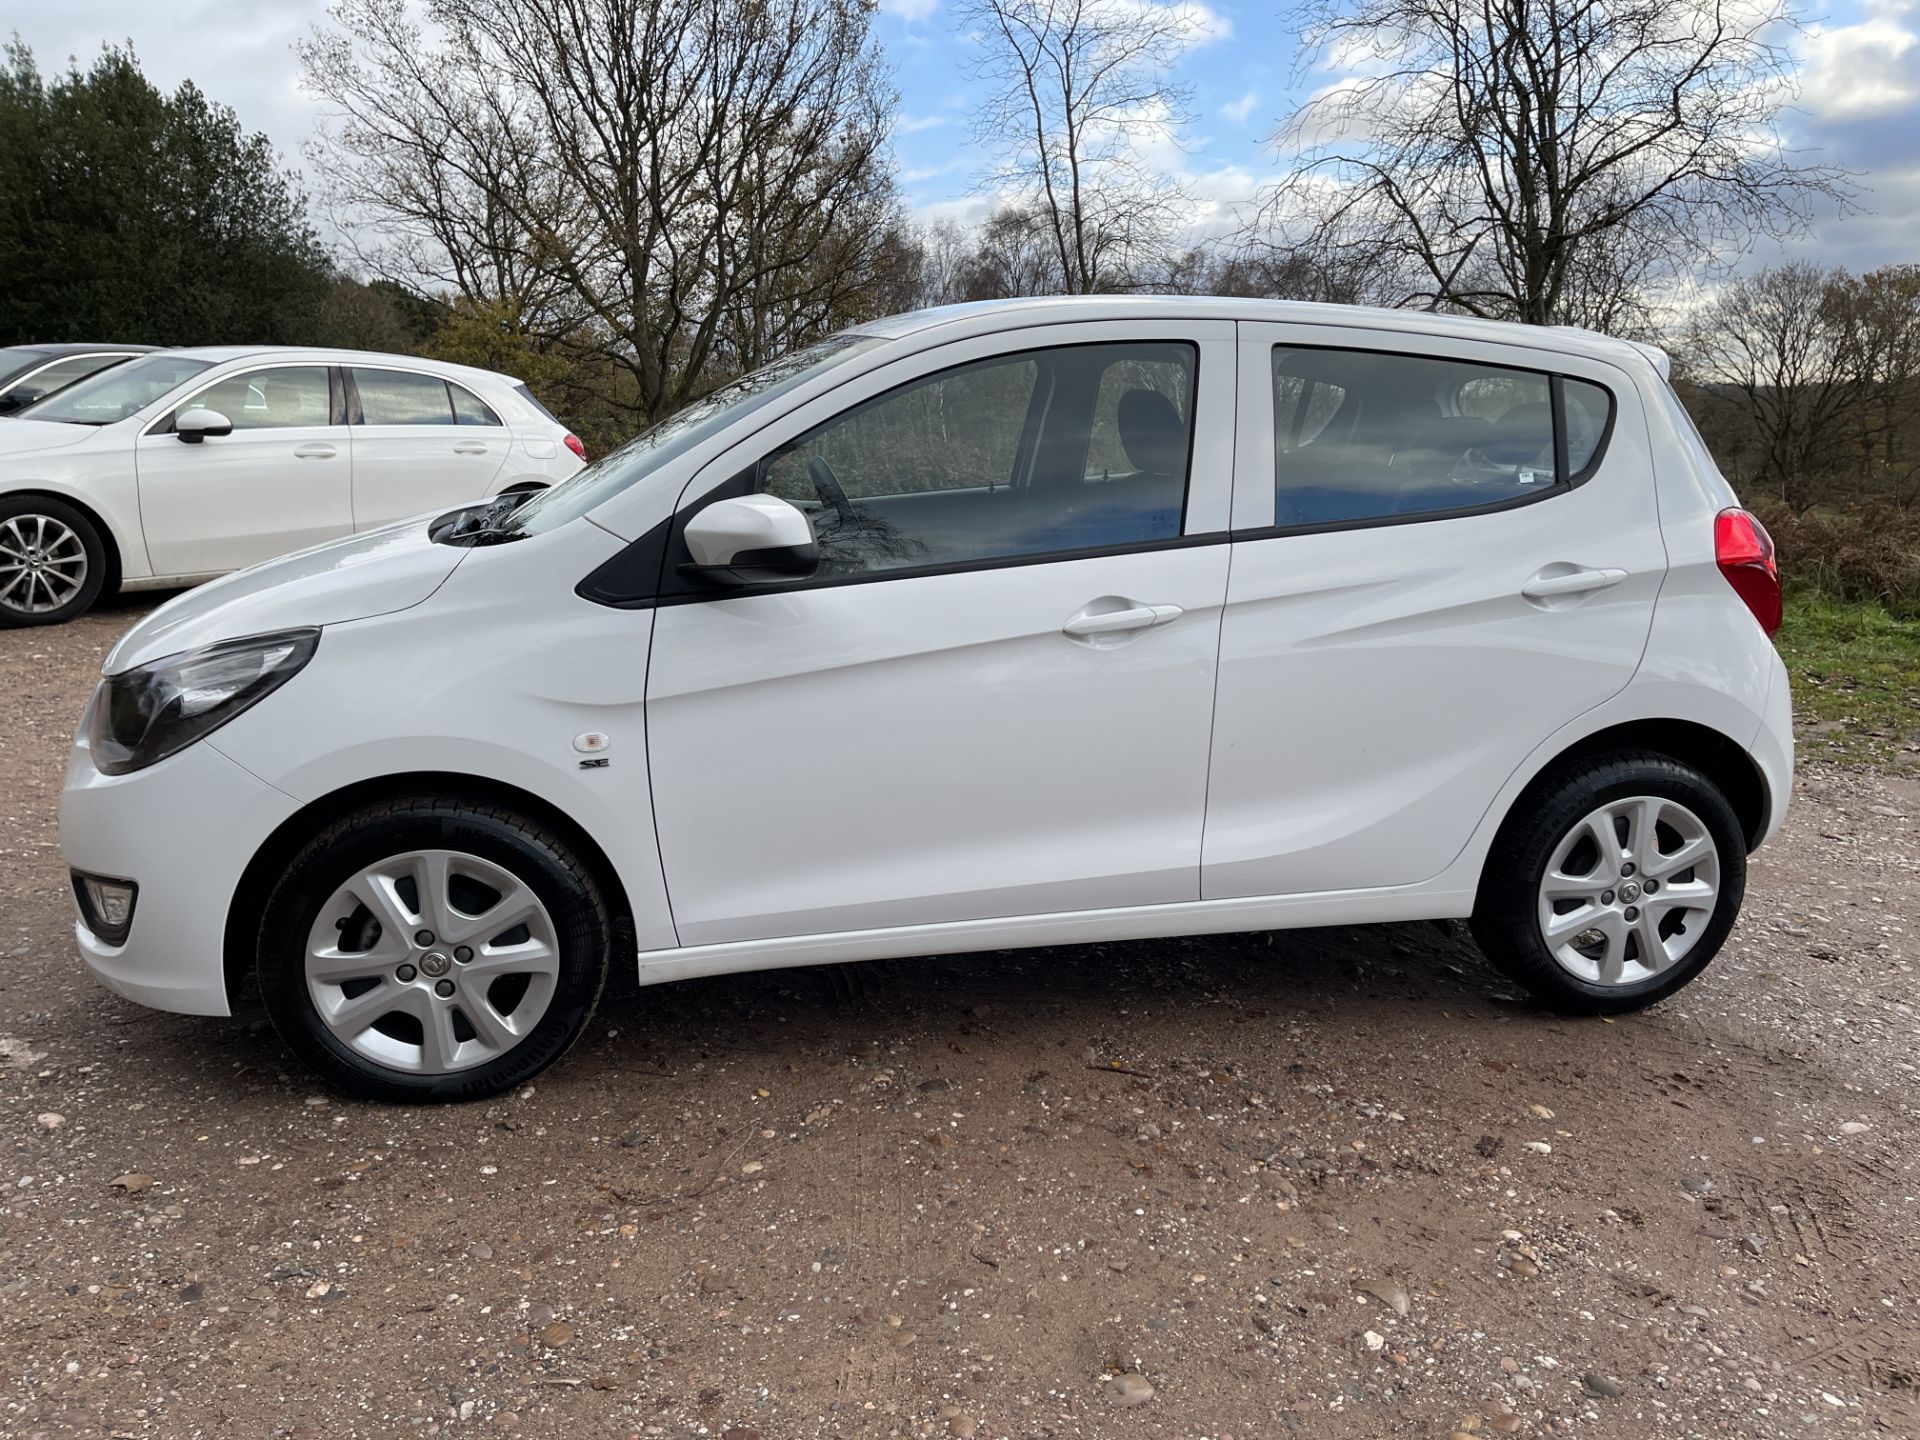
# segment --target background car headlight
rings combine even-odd
[[[105,774],[120,775],[152,765],[230,721],[293,677],[312,657],[321,633],[316,629],[302,629],[229,641],[152,662],[102,679],[88,711],[87,731],[93,763]]]

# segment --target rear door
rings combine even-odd
[[[353,366],[346,369],[354,438],[353,514],[355,530],[372,529],[428,511],[483,499],[506,462],[512,436],[499,415],[469,388],[435,374],[387,367]]]
[[[135,443],[140,509],[150,563],[156,575],[196,575],[237,569],[352,532],[351,447],[342,400],[327,364],[284,364],[251,368],[213,382],[147,428]],[[175,434],[173,422],[179,411],[196,406],[217,411],[233,423],[232,433],[189,444]]]
[[[1461,851],[1494,795],[1522,758],[1560,727],[1623,689],[1639,664],[1665,568],[1646,427],[1631,377],[1605,364],[1526,348],[1320,326],[1243,323],[1232,577],[1224,618],[1203,883],[1207,899],[1415,884],[1436,875]]]
[[[647,705],[648,746],[659,840],[679,939],[687,945],[1196,900],[1220,604],[1225,594],[1235,352],[1229,322],[1064,325],[958,342],[899,362],[800,409],[709,467],[683,500],[680,521],[721,495],[771,492],[809,512],[824,560],[816,578],[748,591],[677,588],[671,549],[652,636]]]

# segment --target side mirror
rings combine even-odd
[[[180,412],[176,417],[174,425],[176,435],[184,443],[200,443],[207,437],[218,437],[230,435],[233,428],[232,423],[226,416],[217,411],[202,407],[195,407]]]
[[[11,414],[45,397],[48,392],[43,388],[28,384],[15,388],[0,397],[0,415]]]
[[[814,574],[819,564],[814,532],[806,514],[785,500],[763,494],[719,500],[688,519],[683,533],[692,561],[681,566],[683,574],[712,583],[737,586],[805,578]]]

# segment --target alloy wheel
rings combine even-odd
[[[1705,934],[1720,896],[1720,855],[1710,831],[1690,808],[1670,798],[1642,795],[1611,802],[1585,815],[1556,845],[1538,889],[1538,922],[1547,948],[1560,968],[1588,984],[1610,987],[1639,985],[1681,961]]]
[[[451,1074],[496,1059],[527,1039],[553,1000],[560,969],[559,935],[548,909],[528,884],[495,862],[460,851],[433,849],[405,852],[365,867],[339,886],[314,919],[306,948],[305,973],[308,994],[324,1026],[353,1052],[382,1066],[422,1075]]]
[[[22,615],[44,615],[64,608],[80,594],[88,578],[89,564],[84,542],[72,528],[55,517],[30,513],[12,516],[0,522],[0,606]]]

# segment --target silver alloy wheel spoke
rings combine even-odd
[[[519,1045],[540,1023],[558,986],[560,959],[558,931],[546,907],[529,885],[497,863],[463,852],[437,849],[406,852],[365,867],[346,880],[319,911],[309,933],[305,964],[308,993],[322,1022],[349,1050],[384,1067],[428,1075],[455,1073],[495,1059]]]
[[[1536,892],[1539,932],[1557,964],[1578,979],[1599,986],[1635,985],[1650,979],[1682,960],[1704,934],[1718,902],[1720,874],[1718,848],[1703,822],[1688,807],[1662,796],[1634,796],[1601,806],[1572,825],[1552,853]]]
[[[89,567],[85,547],[76,532],[63,522],[50,516],[29,514],[10,517],[0,525],[0,606],[19,614],[45,615],[68,605],[85,588]]]

